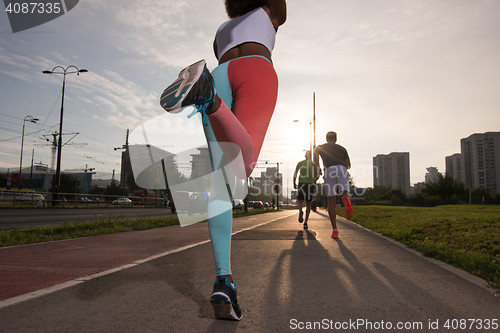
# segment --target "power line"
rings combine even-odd
[[[0,113],[0,115],[2,115],[10,117],[21,120],[22,122],[23,118],[19,118],[8,114]]]
[[[12,140],[17,139],[22,137],[22,135],[21,135],[19,136],[18,136],[11,138],[3,140],[0,140],[0,142],[3,142]],[[41,130],[38,131],[26,134],[25,135],[25,136],[33,134],[36,134],[40,132]]]

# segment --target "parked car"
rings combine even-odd
[[[209,194],[207,193],[193,193],[190,197],[187,204],[188,209],[188,213],[190,216],[196,213],[207,213],[208,207]]]
[[[188,203],[190,198],[193,193],[194,192],[184,191],[177,191],[172,194],[175,207],[176,211],[180,213],[181,212],[188,212]]]
[[[267,202],[264,202],[263,205],[264,208],[269,208],[270,206],[271,205]]]
[[[243,210],[244,208],[244,201],[240,199],[233,199],[233,210]]]
[[[131,200],[127,198],[117,198],[119,199],[112,201],[113,205],[130,205],[132,204],[132,200]]]
[[[264,208],[263,207],[263,202],[261,201],[254,201],[253,204],[253,208],[260,209]]]
[[[23,201],[28,202],[32,201],[36,202],[39,201],[43,201],[46,199],[45,198],[42,194],[31,192],[23,192],[19,193],[16,193],[16,200],[19,201]]]

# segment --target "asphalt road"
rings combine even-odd
[[[48,225],[55,225],[65,223],[89,222],[93,221],[97,218],[126,216],[128,218],[153,217],[157,218],[159,217],[172,216],[169,208],[132,208],[75,208],[53,209],[0,209],[0,230],[7,230],[13,227],[20,228],[24,228]]]
[[[35,263],[46,264],[36,273],[15,275],[17,282],[25,275],[36,283],[44,275],[64,275],[93,263],[98,264],[94,274],[74,280],[63,288],[57,288],[35,297],[27,295],[26,299],[0,308],[0,333],[135,332],[393,332],[499,332],[500,300],[486,286],[486,282],[457,269],[414,253],[400,244],[339,218],[340,239],[331,239],[331,228],[326,210],[312,214],[308,231],[303,231],[296,214],[289,216],[284,212],[234,219],[233,228],[241,231],[232,237],[232,270],[238,285],[238,301],[242,309],[243,319],[238,322],[215,320],[209,300],[215,278],[212,252],[206,222],[183,228],[179,226],[44,244],[0,249],[0,272],[17,269],[32,270]],[[133,251],[146,260],[126,259],[122,267],[103,272],[107,268],[117,267],[114,259]],[[252,218],[255,228],[248,228]],[[37,258],[25,251],[39,254]],[[109,261],[114,265],[104,266]]]

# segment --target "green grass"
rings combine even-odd
[[[145,216],[134,220],[129,220],[125,214],[111,214],[101,218],[95,218],[94,221],[85,223],[77,221],[73,223],[66,222],[62,224],[49,226],[17,229],[15,228],[4,231],[0,231],[0,247],[14,246],[46,242],[78,238],[110,234],[123,232],[145,230],[175,225],[179,225],[179,221],[177,217],[156,218],[150,218]],[[247,213],[243,212],[233,212],[233,218],[259,214],[276,211],[270,210],[251,210]]]
[[[141,218],[133,220],[128,220],[124,214],[119,215],[112,215],[102,218],[96,218],[93,222],[81,223],[64,223],[60,225],[18,229],[16,228],[9,230],[0,232],[0,247],[21,245],[45,242],[109,234],[115,233],[141,230],[178,225],[179,221],[176,217],[168,218],[159,218],[155,219],[149,218]]]
[[[354,213],[351,220],[365,227],[404,244],[428,256],[442,261],[469,272],[488,281],[492,287],[500,291],[500,205],[451,205],[428,208],[406,207],[372,206],[353,206]]]

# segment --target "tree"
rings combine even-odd
[[[392,189],[381,185],[376,185],[372,188],[368,188],[366,192],[365,196],[367,200],[376,201],[380,201],[383,196],[389,192]]]
[[[494,199],[492,195],[491,194],[491,190],[487,188],[477,188],[472,190],[471,197],[471,201],[472,203],[481,204],[485,203],[488,204],[494,203]]]
[[[450,204],[452,197],[461,195],[465,192],[465,188],[464,184],[458,181],[448,174],[444,176],[442,174],[438,174],[438,178],[436,181],[428,183],[425,186],[422,190],[423,193],[428,195],[433,196],[439,197],[442,203],[446,204]]]
[[[393,204],[395,205],[399,205],[407,202],[407,197],[405,193],[403,193],[401,189],[391,189],[386,193],[380,197],[380,200],[385,201],[389,201]]]

